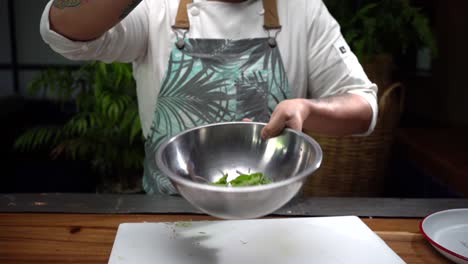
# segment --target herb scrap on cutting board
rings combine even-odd
[[[227,180],[228,176],[229,175],[225,174],[217,181],[212,183],[213,185],[231,187],[229,186],[236,187],[243,187],[250,186],[263,185],[272,183],[272,181],[262,173],[254,173],[252,174],[242,174],[237,177],[229,182]]]
[[[175,225],[175,227],[182,228],[188,228],[192,226],[192,223],[190,222],[176,222]]]

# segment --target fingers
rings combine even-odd
[[[281,133],[281,132],[285,127],[286,123],[286,119],[284,115],[275,111],[272,115],[269,122],[268,123],[262,130],[261,135],[264,140],[276,136]]]
[[[252,119],[248,118],[243,118],[242,121],[245,122],[252,122]]]
[[[302,131],[303,125],[301,119],[298,117],[290,119],[286,123],[286,127],[290,128],[297,131]]]
[[[310,113],[307,105],[307,101],[300,99],[292,99],[290,100],[286,100],[277,105],[268,123],[262,130],[261,135],[264,140],[279,135],[285,127],[287,127],[297,131],[302,131],[304,121],[306,117],[310,115]]]
[[[274,112],[269,122],[263,129],[261,133],[262,138],[265,140],[269,138],[274,137],[280,134],[283,130],[283,129],[287,127],[297,131],[302,131],[303,126],[303,122],[299,115],[288,116],[281,111],[276,111],[278,112]]]

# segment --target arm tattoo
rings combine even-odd
[[[54,6],[55,7],[59,9],[64,9],[70,7],[76,7],[80,5],[81,4],[81,0],[54,0],[53,4]]]
[[[122,20],[123,19],[130,14],[131,10],[132,12],[134,8],[135,9],[142,0],[133,0],[123,11],[119,18]]]

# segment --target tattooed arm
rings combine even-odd
[[[292,99],[281,102],[276,108],[268,124],[262,131],[262,137],[267,138],[275,136],[281,132],[286,127],[301,131],[302,129],[314,132],[334,136],[343,136],[363,133],[367,131],[372,120],[373,114],[372,108],[367,101],[358,95],[350,93],[321,99]]]
[[[58,33],[70,39],[82,41],[87,41],[95,39],[99,37],[127,16],[142,0],[54,0],[49,16],[51,28]]]

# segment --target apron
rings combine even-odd
[[[185,36],[190,27],[187,11],[187,6],[192,0],[181,0],[179,6],[175,24],[173,28],[177,36],[177,40],[170,55],[166,73],[162,83],[155,110],[153,122],[145,143],[145,158],[143,182],[143,188],[149,194],[161,193],[166,194],[177,194],[177,191],[166,176],[162,174],[156,165],[155,155],[160,145],[173,136],[188,129],[203,125],[222,122],[240,121],[244,118],[249,118],[257,122],[267,122],[278,103],[290,97],[290,91],[287,77],[276,41],[276,37],[281,28],[278,18],[276,0],[263,0],[264,10],[264,28],[269,32],[269,37],[263,38],[234,40],[224,39],[186,39]]]

